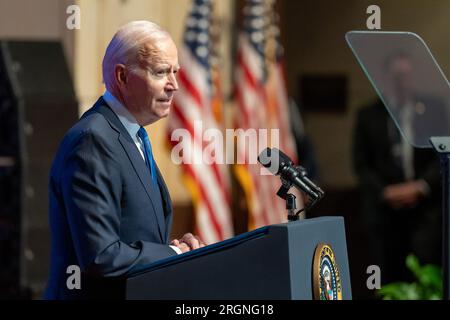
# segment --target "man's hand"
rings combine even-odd
[[[190,233],[186,233],[181,239],[175,239],[169,244],[178,247],[183,253],[188,251],[197,249],[206,246],[203,242],[198,236],[194,236],[194,235]]]
[[[412,208],[416,206],[421,198],[425,195],[424,186],[422,181],[413,181],[409,182],[403,183],[398,184],[390,185],[384,188],[383,193],[383,198],[391,207],[395,209],[404,208]]]
[[[184,253],[190,251],[190,247],[187,244],[176,239],[175,239],[171,241],[170,245],[173,246],[174,246],[181,250],[181,253]]]

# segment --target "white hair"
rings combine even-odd
[[[142,20],[140,21],[133,21],[124,25],[117,31],[108,45],[102,63],[102,68],[103,80],[108,91],[112,90],[114,83],[114,69],[117,64],[131,65],[133,66],[137,65],[143,45],[151,41],[153,42],[160,39],[170,37],[167,31],[158,25],[149,21]]]

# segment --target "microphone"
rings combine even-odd
[[[289,157],[277,148],[267,148],[261,152],[258,157],[258,161],[274,175],[279,175],[283,181],[283,185],[288,184],[287,190],[280,189],[282,194],[286,194],[291,185],[293,185],[311,197],[315,201],[325,196],[323,190],[313,183],[310,179],[306,177],[306,171],[303,167],[295,166]]]
[[[296,166],[297,169],[299,170],[302,177],[302,179],[305,183],[307,185],[312,189],[319,193],[321,199],[325,194],[325,192],[312,181],[306,176],[307,174],[306,170],[304,167],[300,166]]]

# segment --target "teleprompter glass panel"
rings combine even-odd
[[[448,81],[424,41],[416,34],[408,32],[349,31],[346,35],[346,40],[364,71],[405,139],[415,147],[423,148],[432,147],[428,139],[433,136],[450,136],[450,86]]]

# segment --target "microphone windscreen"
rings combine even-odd
[[[270,167],[271,161],[271,149],[269,148],[265,148],[258,156],[258,162],[262,165],[267,168]]]

